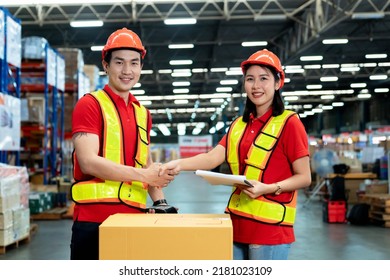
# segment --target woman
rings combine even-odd
[[[202,169],[211,170],[226,161],[230,168],[232,174],[245,175],[253,187],[238,185],[234,187],[225,212],[230,213],[233,226],[233,257],[237,260],[247,259],[252,260],[270,260],[279,259],[286,260],[291,245],[295,240],[293,226],[295,219],[297,196],[297,190],[311,185],[311,176],[309,160],[308,139],[304,127],[297,114],[291,111],[285,110],[280,91],[284,84],[284,74],[279,58],[273,53],[264,49],[253,54],[240,64],[244,75],[244,87],[247,94],[245,109],[243,115],[232,122],[228,132],[210,152],[197,155],[193,157],[171,161],[162,166],[161,172],[171,168],[177,171]]]

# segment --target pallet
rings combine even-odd
[[[33,214],[30,215],[31,219],[36,220],[57,220],[62,219],[65,214],[67,213],[68,209],[67,207],[55,207],[57,208],[50,209],[45,211],[41,213]]]
[[[373,224],[382,226],[388,228],[390,228],[390,194],[367,194],[362,196],[362,198],[364,202],[369,204],[370,205],[369,216]]]
[[[20,244],[29,243],[30,241],[30,234],[28,234],[28,235],[21,238],[9,244],[4,246],[0,246],[0,254],[5,254],[7,249],[14,248],[18,248]]]

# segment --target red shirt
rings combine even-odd
[[[302,157],[309,156],[308,145],[308,138],[304,127],[299,118],[291,117],[287,122],[281,135],[278,143],[270,159],[267,167],[264,173],[263,182],[269,184],[281,181],[292,176],[292,163],[296,160]],[[271,245],[285,244],[294,242],[295,239],[293,227],[264,224],[250,219],[235,215],[231,215],[233,226],[233,238],[235,242],[250,244]],[[255,118],[251,117],[240,145],[240,158],[239,158],[241,169],[239,174],[243,174],[244,161],[247,155],[249,148],[255,139],[261,129],[272,113],[272,109],[259,118]],[[226,134],[219,143],[226,148]]]
[[[98,134],[101,144],[103,135],[103,121],[100,106],[93,96],[87,94],[78,101],[73,111],[72,122],[72,135],[80,132]],[[136,98],[130,93],[127,106],[121,97],[116,94],[106,85],[104,89],[112,99],[119,113],[122,123],[124,139],[124,148],[126,152],[125,157],[125,165],[134,166],[134,157],[136,146],[136,123],[134,116],[133,102],[139,104]],[[142,213],[140,209],[133,208],[123,204],[75,204],[73,220],[96,222],[101,223],[109,216],[116,213]],[[82,173],[76,155],[74,162],[74,177],[76,181],[91,179],[93,177]],[[148,112],[149,116],[148,131],[151,129],[152,123],[149,110]],[[99,153],[101,154],[101,149]]]

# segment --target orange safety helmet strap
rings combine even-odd
[[[142,42],[137,34],[130,30],[126,28],[121,28],[123,29],[119,29],[111,34],[107,40],[106,44],[103,49],[102,54],[103,60],[109,50],[125,48],[134,49],[140,52],[141,54],[142,59],[144,58],[146,54],[146,50],[142,43]]]
[[[241,68],[243,73],[245,74],[247,66],[250,65],[265,65],[274,68],[279,75],[280,77],[280,88],[282,88],[284,84],[285,76],[281,63],[278,57],[272,52],[266,49],[265,49],[258,51],[253,54],[246,60],[241,63]]]

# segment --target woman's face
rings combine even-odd
[[[248,97],[253,103],[258,108],[268,109],[272,104],[275,92],[275,91],[279,89],[280,83],[275,81],[275,78],[271,70],[266,67],[258,65],[251,65],[247,70],[244,79],[244,87]]]

